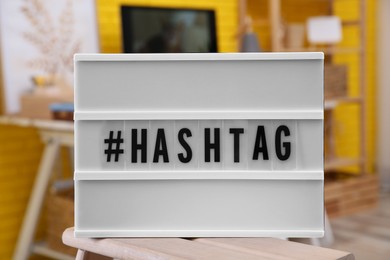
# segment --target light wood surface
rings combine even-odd
[[[68,132],[73,132],[74,130],[74,122],[72,121],[53,120],[43,119],[37,119],[22,117],[17,114],[12,114],[14,115],[8,115],[0,116],[0,124],[13,125],[23,127],[35,127],[38,129],[43,130],[47,130],[61,132],[59,131]]]
[[[360,108],[360,137],[360,153],[361,157],[365,159],[361,163],[362,174],[372,173],[369,165],[367,161],[368,147],[367,139],[368,135],[368,128],[367,121],[368,123],[367,100],[368,100],[367,95],[368,94],[367,87],[366,70],[367,72],[367,61],[366,48],[367,44],[366,23],[367,18],[366,15],[367,9],[366,0],[360,0],[360,45],[362,49],[360,57],[360,81],[359,88],[360,92],[359,94],[362,98],[362,102]]]
[[[118,238],[104,239],[74,238],[74,228],[68,228],[63,235],[63,242],[67,245],[89,252],[95,253],[117,259],[233,259],[275,259],[279,260],[296,259],[355,259],[351,253],[330,249],[322,248],[274,238],[200,238],[192,239],[170,238]],[[86,255],[84,252],[80,252],[80,260],[82,255]]]
[[[281,32],[282,34],[281,27],[282,29],[281,19],[282,21],[281,12],[281,4],[280,0],[270,0],[268,1],[269,9],[269,16],[271,27],[271,41],[272,51],[275,52],[280,52],[282,48],[282,37]]]

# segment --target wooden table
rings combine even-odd
[[[346,252],[303,244],[274,238],[200,238],[192,239],[170,238],[110,238],[102,239],[80,238],[74,238],[74,228],[68,228],[63,234],[63,243],[72,247],[79,248],[76,260],[89,259],[95,259],[92,253],[116,259],[235,259],[276,259],[280,260],[295,259],[346,259],[350,260],[354,259],[353,254]]]

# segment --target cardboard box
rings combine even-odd
[[[55,96],[40,94],[22,94],[21,97],[21,105],[20,116],[29,118],[42,119],[52,119],[52,113],[50,109],[50,105],[54,103],[63,102],[74,102],[67,97]]]

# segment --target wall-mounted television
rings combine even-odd
[[[184,9],[148,7],[130,6],[121,6],[122,27],[123,47],[123,52],[128,53],[194,53],[217,52],[217,44],[215,10]]]

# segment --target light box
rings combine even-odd
[[[246,53],[242,54],[81,54],[75,56],[75,233],[76,237],[245,237],[272,236],[295,237],[321,237],[324,233],[323,184],[323,53]]]

